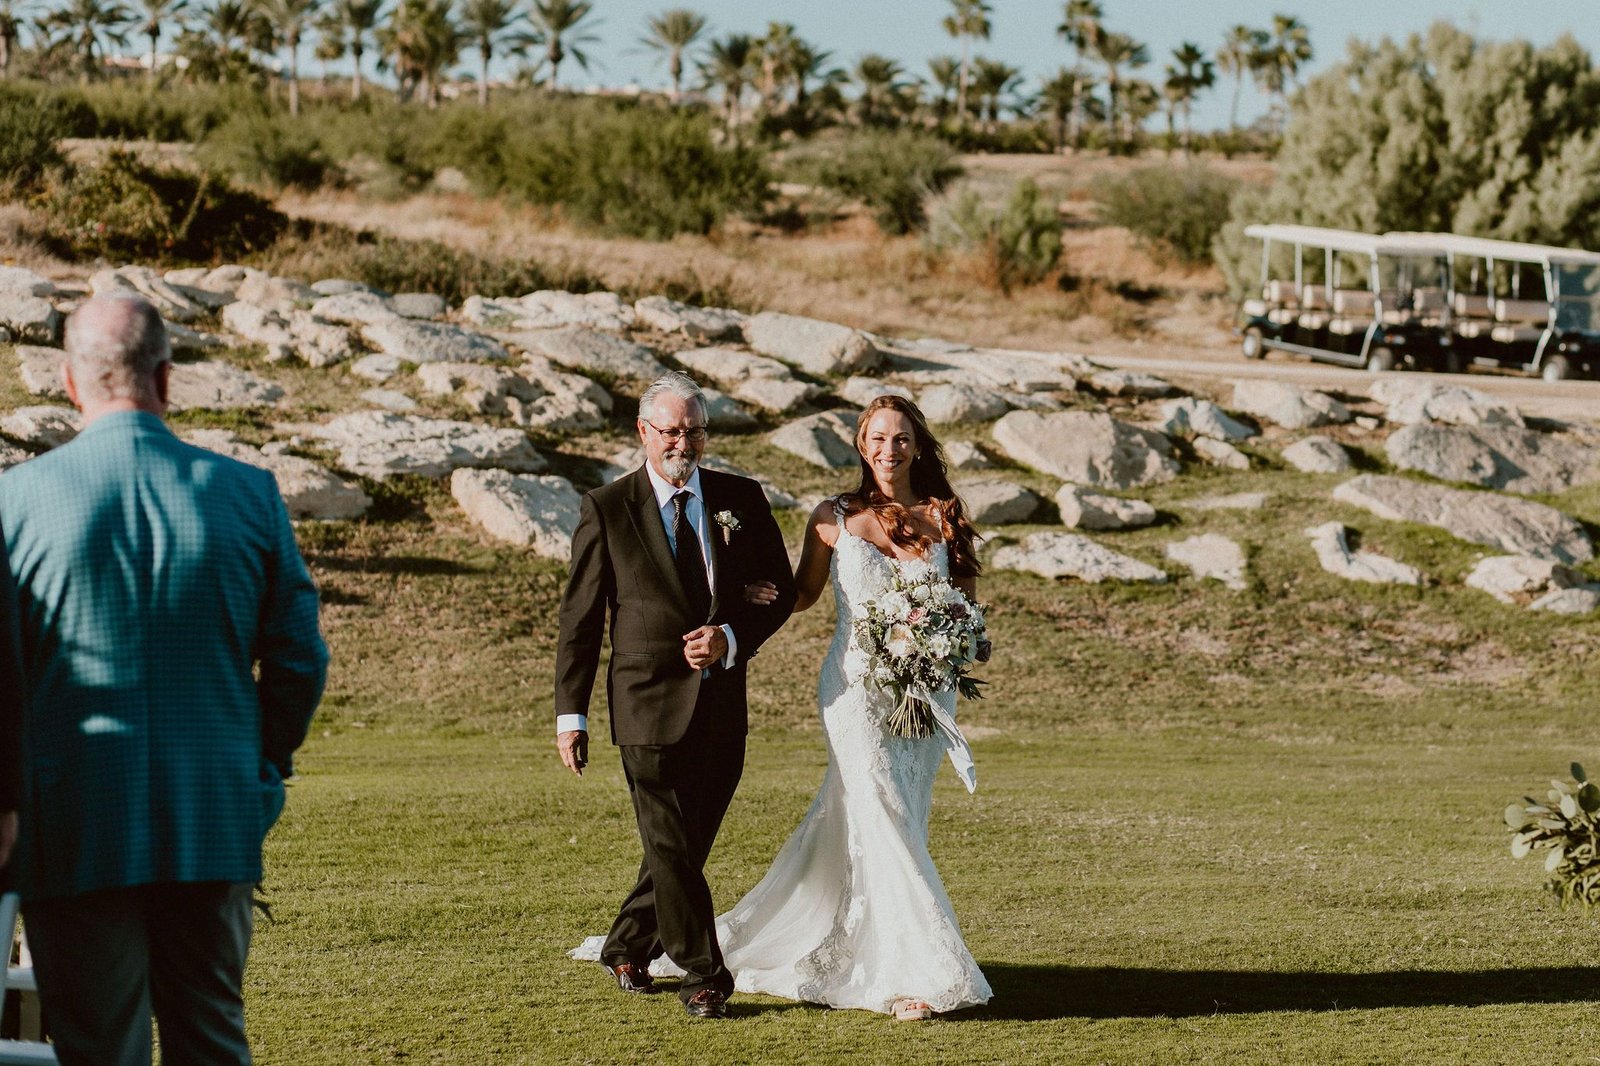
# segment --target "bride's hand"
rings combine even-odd
[[[744,588],[744,598],[747,603],[760,606],[769,605],[775,601],[779,592],[776,585],[767,581],[760,581],[748,584]]]

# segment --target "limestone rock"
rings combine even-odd
[[[1509,425],[1451,426],[1423,423],[1404,427],[1390,436],[1385,447],[1391,463],[1402,469],[1423,472],[1437,478],[1523,494],[1559,493],[1574,486],[1600,482],[1600,445]]]
[[[221,337],[212,333],[194,329],[176,322],[165,322],[164,324],[171,350],[177,354],[195,354],[214,351],[228,347],[227,342]]]
[[[1392,423],[1411,425],[1430,421],[1469,426],[1525,426],[1524,420],[1515,406],[1467,386],[1386,376],[1374,383],[1368,392],[1372,398],[1387,405],[1386,418]]]
[[[842,469],[856,467],[860,460],[855,445],[855,420],[836,411],[828,411],[794,421],[770,433],[768,440],[774,446],[825,469]]]
[[[575,326],[618,332],[632,328],[635,323],[634,310],[613,293],[601,292],[578,294],[556,290],[540,290],[515,299],[488,299],[475,295],[468,298],[462,306],[461,317],[470,323],[494,329],[535,330]]]
[[[483,334],[450,324],[401,318],[397,316],[365,324],[360,330],[367,343],[380,352],[417,364],[437,362],[476,362],[508,359],[510,354],[501,343]]]
[[[0,331],[7,332],[18,342],[53,346],[59,340],[62,323],[61,317],[49,300],[22,292],[7,292],[0,289]]]
[[[169,384],[169,405],[174,411],[194,409],[229,410],[274,405],[286,395],[281,387],[256,375],[227,363],[214,362],[174,363]]]
[[[482,364],[439,363],[420,366],[416,376],[424,389],[434,395],[459,394],[458,399],[477,413],[508,416],[521,425],[550,432],[583,432],[604,427],[613,404],[607,391],[585,377],[560,371],[547,362],[536,358],[520,369]]]
[[[999,420],[992,429],[994,439],[1013,459],[1065,481],[1118,490],[1171,481],[1180,471],[1167,438],[1159,433],[1125,423],[1104,414],[1073,411],[1048,414],[1015,410]]]
[[[339,464],[343,469],[379,479],[402,473],[440,478],[456,469],[498,467],[520,472],[538,472],[546,464],[522,430],[493,428],[472,423],[396,414],[385,411],[366,411],[340,416],[312,433],[339,448]]]
[[[656,295],[640,299],[634,305],[635,319],[640,325],[666,333],[680,333],[697,343],[740,338],[748,316],[735,310],[721,308],[692,306],[663,296]]]
[[[730,396],[716,389],[707,387],[702,389],[709,426],[716,430],[741,430],[755,427],[758,423],[755,417]]]
[[[397,293],[389,299],[390,305],[396,314],[408,319],[435,319],[443,317],[448,311],[448,302],[441,296],[433,293],[417,292]]]
[[[65,357],[64,351],[56,348],[26,345],[18,345],[15,350],[19,363],[19,375],[25,389],[32,395],[53,398],[66,398],[61,375],[61,365]]]
[[[638,382],[650,382],[667,372],[653,349],[588,327],[571,326],[549,330],[527,331],[508,338],[510,342],[533,354],[541,355],[559,364],[591,375],[596,374]]]
[[[966,471],[990,469],[994,464],[978,445],[967,441],[949,441],[944,446],[945,456],[950,469]]]
[[[566,478],[552,475],[540,476],[519,475],[503,469],[468,470],[460,468],[451,474],[450,491],[464,513],[496,539],[532,549],[538,556],[565,561],[570,557],[571,538],[579,519],[581,496]]]
[[[16,408],[0,417],[0,430],[9,436],[30,445],[47,449],[57,447],[71,441],[81,429],[81,417],[74,407],[42,405]]]
[[[312,282],[310,288],[316,293],[324,297],[342,295],[352,293],[367,293],[381,297],[385,295],[370,285],[352,279],[340,278],[326,278]]]
[[[374,292],[363,290],[352,290],[322,297],[312,304],[309,312],[318,319],[337,324],[357,326],[394,318],[398,316],[389,300]]]
[[[1184,505],[1192,510],[1203,511],[1226,510],[1262,510],[1269,496],[1266,492],[1245,492],[1218,496],[1202,497],[1184,501]]]
[[[965,506],[969,519],[980,527],[1028,522],[1035,514],[1042,501],[1036,494],[1024,487],[1001,480],[965,481],[954,486]]]
[[[1528,500],[1486,492],[1453,489],[1394,476],[1361,475],[1337,487],[1333,498],[1357,506],[1386,519],[1433,525],[1464,541],[1492,546],[1511,553],[1546,558],[1565,563],[1581,563],[1593,557],[1594,551],[1590,538],[1577,521],[1551,507]]]
[[[1289,429],[1302,429],[1350,421],[1350,412],[1342,403],[1325,394],[1270,380],[1244,380],[1235,382],[1231,408]]]
[[[711,347],[685,350],[676,354],[677,361],[699,379],[715,381],[737,399],[777,414],[787,414],[802,406],[819,392],[814,386],[796,379],[786,365],[775,360],[730,348]]]
[[[359,485],[338,477],[313,461],[279,451],[265,451],[254,447],[226,430],[192,430],[181,435],[189,443],[269,471],[273,474],[290,516],[295,519],[346,520],[360,517],[370,508],[372,501]]]
[[[224,294],[237,299],[239,290],[248,281],[259,279],[266,281],[271,279],[265,272],[252,268],[229,264],[206,270],[202,269],[198,276],[187,278],[180,283],[193,287],[220,294]],[[258,294],[263,291],[260,287],[251,290]]]
[[[1164,403],[1160,408],[1161,420],[1156,429],[1172,437],[1204,437],[1227,442],[1241,441],[1256,436],[1255,430],[1232,418],[1218,405],[1210,401],[1185,397]]]
[[[1100,531],[1143,527],[1151,524],[1158,518],[1155,508],[1145,501],[1118,497],[1096,492],[1078,485],[1069,484],[1063,486],[1054,497],[1063,523],[1066,527]]]
[[[1166,558],[1189,568],[1197,577],[1214,579],[1235,590],[1242,590],[1248,586],[1245,578],[1246,562],[1243,550],[1236,542],[1219,534],[1209,533],[1191,537],[1168,545],[1165,550]]]
[[[998,419],[1013,407],[999,391],[972,385],[956,384],[940,384],[923,390],[918,400],[918,406],[928,421],[934,423],[977,422]]]
[[[368,381],[381,384],[400,372],[403,362],[398,356],[376,354],[362,357],[351,365],[351,372]]]
[[[1144,373],[1121,370],[1101,370],[1089,375],[1088,385],[1096,391],[1106,395],[1152,398],[1170,396],[1179,391],[1175,386],[1161,378]]]
[[[752,316],[745,324],[745,338],[756,351],[794,365],[817,377],[851,373],[872,368],[880,361],[880,353],[865,333],[840,324],[769,311]]]
[[[836,390],[838,396],[856,407],[864,408],[880,395],[894,395],[914,400],[914,395],[910,389],[902,385],[889,383],[877,378],[861,376],[851,376]]]
[[[1539,595],[1553,589],[1571,588],[1581,583],[1581,577],[1577,572],[1551,560],[1524,556],[1494,556],[1481,560],[1463,582],[1466,586],[1484,591],[1505,603],[1516,603],[1518,595]]]
[[[1282,451],[1282,458],[1300,472],[1325,474],[1347,472],[1352,466],[1349,455],[1341,445],[1327,437],[1313,436],[1301,440]]]
[[[1019,544],[1002,547],[993,554],[991,565],[1000,569],[1029,571],[1049,578],[1074,577],[1089,583],[1108,581],[1163,583],[1169,579],[1164,571],[1109,549],[1082,535],[1046,531],[1032,534]]]
[[[51,281],[32,271],[20,267],[0,265],[0,294],[27,296],[44,298],[55,294],[57,288]]]
[[[221,315],[224,326],[242,339],[267,347],[269,359],[275,360],[297,355],[310,366],[323,367],[348,359],[353,352],[349,331],[339,326],[325,322],[306,312],[293,307],[280,311],[240,300],[224,308]]]
[[[1547,612],[1564,615],[1588,615],[1600,607],[1600,585],[1590,585],[1556,590],[1548,593],[1533,602],[1530,606],[1531,610]]]
[[[293,278],[277,277],[258,271],[250,271],[241,279],[234,290],[234,295],[238,301],[255,305],[287,316],[291,311],[311,306],[319,298],[319,294],[305,283]],[[208,288],[213,286],[201,285]]]
[[[101,295],[117,291],[137,293],[153,305],[163,318],[176,322],[189,322],[204,315],[209,308],[187,294],[151,268],[140,266],[125,266],[119,268],[99,270],[92,275],[89,282],[94,295]]]
[[[406,394],[397,390],[389,389],[376,388],[363,391],[359,396],[362,401],[373,406],[400,413],[409,413],[417,410],[419,406],[416,401]]]
[[[1197,437],[1192,441],[1191,445],[1197,456],[1210,465],[1235,470],[1250,470],[1249,457],[1227,442],[1206,437]]]
[[[1323,569],[1340,577],[1357,581],[1418,586],[1422,585],[1422,575],[1417,569],[1375,553],[1363,551],[1352,552],[1348,544],[1346,527],[1337,521],[1306,530]]]

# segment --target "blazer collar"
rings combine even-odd
[[[661,516],[663,504],[659,502],[656,486],[645,463],[632,474],[629,489],[630,505],[628,512],[647,555],[680,602],[687,602],[687,596],[678,577],[674,558]],[[714,617],[719,609],[721,598],[718,591],[726,584],[728,560],[717,531],[714,527],[709,538],[716,579],[709,613]],[[699,481],[701,504],[705,508],[708,522],[717,511],[721,495],[718,489],[718,478],[697,469],[694,477]]]

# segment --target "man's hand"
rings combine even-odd
[[[728,650],[727,637],[720,627],[707,625],[684,635],[686,660],[691,667],[698,670],[705,669],[718,664],[723,660]]]
[[[778,593],[777,586],[769,581],[758,581],[744,586],[744,597],[747,604],[762,606],[769,605],[776,601]]]
[[[13,850],[17,841],[19,829],[19,817],[17,811],[8,811],[0,814],[0,866],[6,865],[9,861]]]
[[[557,741],[558,752],[564,765],[581,778],[587,762],[587,751],[588,735],[586,731],[578,730],[570,730],[558,734]]]

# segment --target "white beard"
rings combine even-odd
[[[686,482],[698,465],[698,460],[680,454],[674,455],[670,454],[663,456],[661,463],[662,471],[669,480],[680,483]]]

